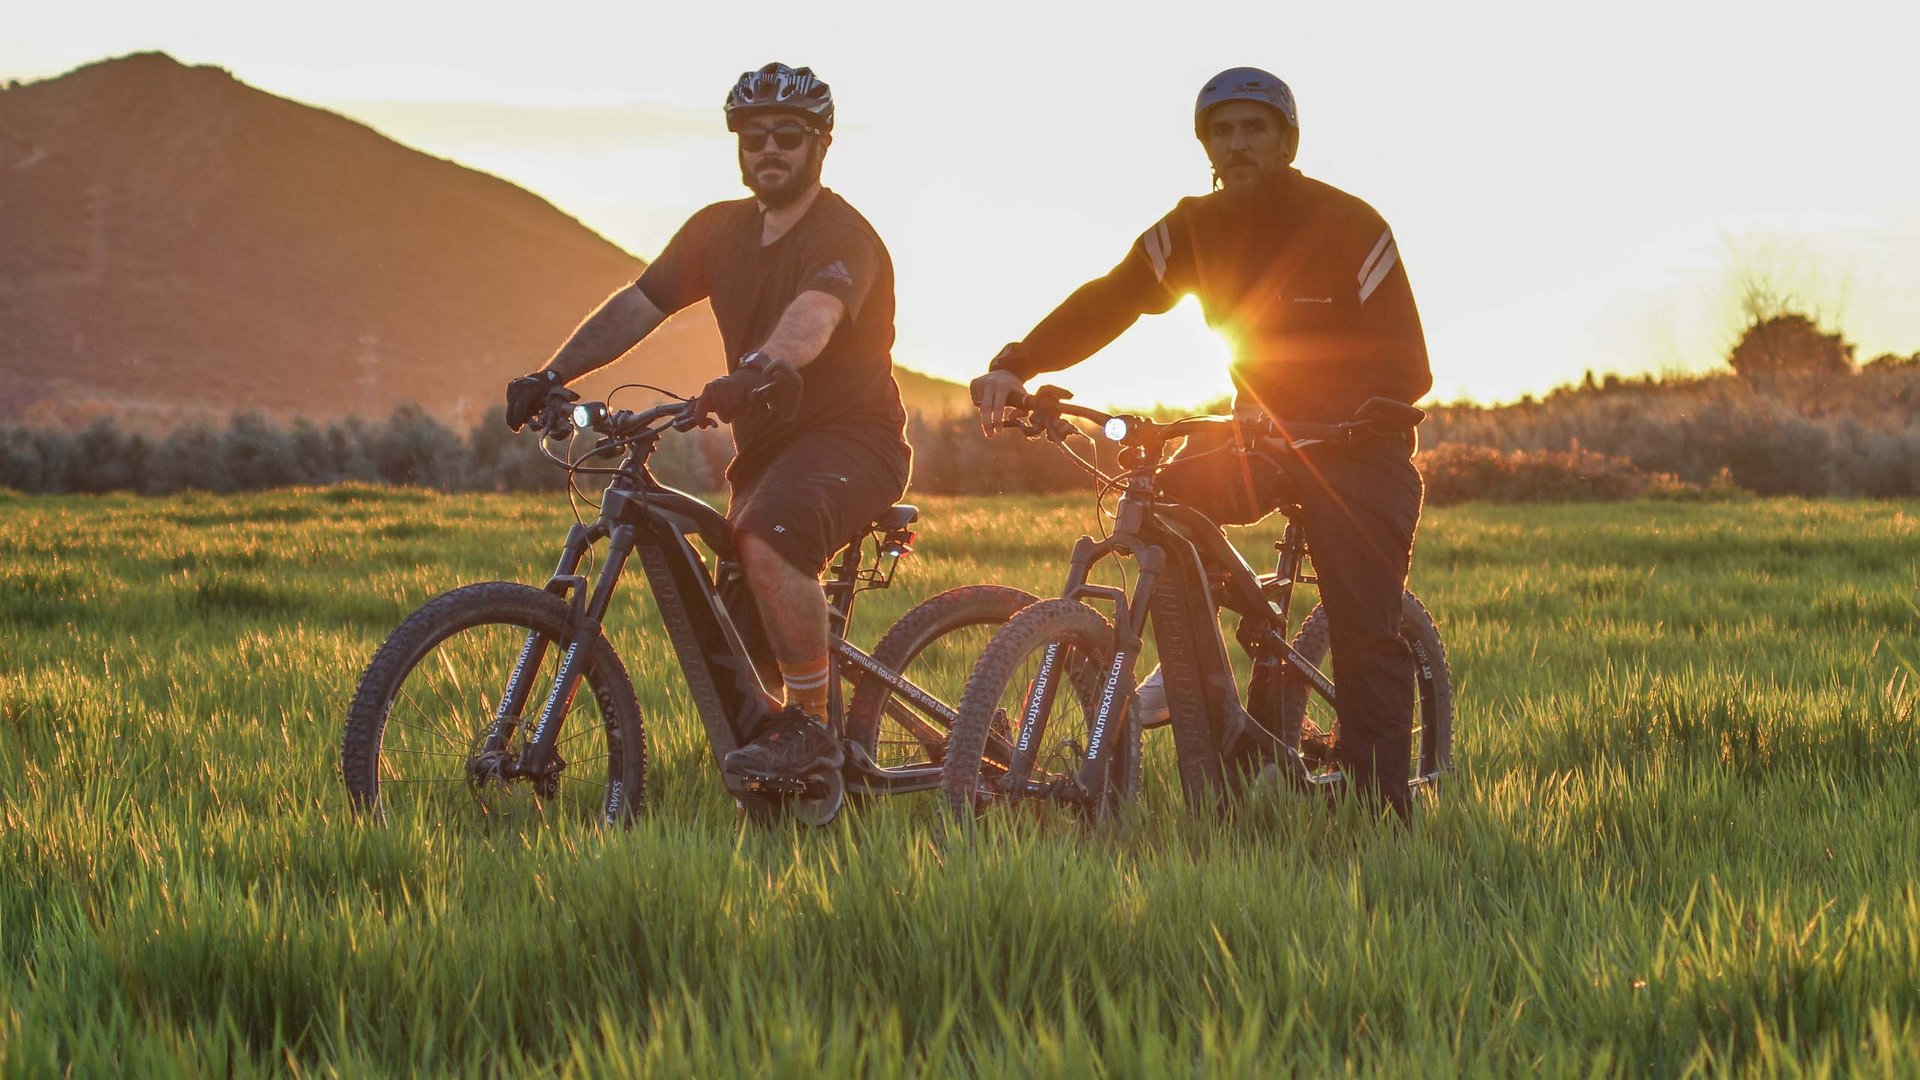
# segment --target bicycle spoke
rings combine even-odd
[[[433,717],[439,714],[437,710],[428,710],[421,705],[407,686],[402,686],[401,695],[422,723],[410,726],[425,727],[449,742],[464,745],[467,737],[457,728],[458,714],[450,710],[445,714],[456,721],[456,727],[452,728],[445,727],[434,721]]]
[[[603,724],[569,724],[572,718],[572,709],[562,723],[568,725],[562,729],[564,733],[556,743],[556,749],[570,745],[583,739],[590,741],[595,734],[605,731]]]
[[[465,762],[470,759],[469,755],[450,753],[442,751],[430,751],[407,747],[389,747],[384,748],[386,753],[395,753],[422,756],[442,757]]]
[[[460,726],[460,720],[461,714],[458,708],[447,700],[436,685],[429,683],[429,688],[439,701],[451,723],[455,725],[456,731]]]
[[[944,747],[947,740],[947,731],[922,718],[911,705],[896,696],[889,698],[883,708],[883,715],[892,720],[906,731],[911,739],[894,740],[901,744],[915,744],[931,747]]]
[[[462,738],[456,738],[444,729],[430,723],[414,723],[400,719],[390,711],[387,718],[389,724],[397,723],[404,727],[428,733],[443,742],[459,746],[466,746],[466,740]],[[426,715],[416,708],[416,713],[422,716]]]

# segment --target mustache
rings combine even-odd
[[[1246,166],[1253,166],[1255,162],[1249,154],[1235,152],[1228,155],[1223,163],[1223,167]]]

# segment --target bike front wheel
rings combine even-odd
[[[942,771],[941,792],[945,808],[957,819],[968,824],[984,807],[1001,802],[1060,802],[1100,821],[1138,793],[1142,736],[1130,685],[1114,687],[1102,749],[1091,742],[1112,658],[1113,628],[1102,615],[1076,600],[1054,599],[1032,605],[1011,619],[989,644],[967,679]],[[1085,764],[1097,751],[1105,766],[1089,784]]]
[[[516,766],[552,690],[565,649],[569,606],[558,596],[523,584],[489,581],[439,596],[411,614],[377,651],[354,694],[342,743],[341,772],[354,810],[388,821],[415,819],[443,820],[473,813],[498,820],[545,814],[611,825],[629,820],[644,804],[646,753],[643,720],[629,677],[607,639],[597,635],[590,648],[582,682],[561,722],[551,768],[535,778],[518,774]],[[521,665],[525,690],[520,707],[501,717],[499,702]]]

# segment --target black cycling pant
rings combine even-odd
[[[1339,732],[1335,752],[1358,791],[1372,791],[1404,818],[1408,814],[1412,724],[1416,703],[1413,656],[1401,635],[1402,601],[1423,494],[1423,483],[1411,460],[1411,440],[1399,437],[1363,437],[1346,447],[1316,446],[1282,459],[1278,469],[1263,459],[1232,452],[1228,435],[1194,439],[1160,474],[1161,493],[1202,512],[1220,525],[1253,524],[1290,499],[1302,507],[1298,517],[1319,582],[1320,597],[1327,610]]]

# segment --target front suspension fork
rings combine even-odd
[[[1132,687],[1136,663],[1142,643],[1146,608],[1141,601],[1149,592],[1163,565],[1164,553],[1156,546],[1133,552],[1141,570],[1133,598],[1118,589],[1087,584],[1092,565],[1115,551],[1116,540],[1097,542],[1083,536],[1076,544],[1064,596],[1071,599],[1095,598],[1115,604],[1114,651],[1102,676],[1097,710],[1089,724],[1088,747],[1074,783],[1089,797],[1097,800],[1104,792],[1107,766],[1112,757],[1109,733],[1113,724],[1126,722],[1132,705],[1132,692],[1121,694],[1121,688]],[[1063,678],[1070,678],[1067,666],[1069,649],[1056,640],[1047,644],[1042,662],[1023,699],[1022,714],[1005,781],[1005,791],[1011,795],[1028,794],[1034,757]]]
[[[566,716],[577,693],[621,571],[635,544],[632,526],[618,525],[607,531],[576,525],[570,532],[556,572],[546,588],[570,599],[570,610],[562,642],[564,652],[555,679],[513,774],[540,778],[555,767],[555,748]],[[524,642],[483,751],[498,754],[508,749],[550,642],[545,635],[532,631]],[[575,572],[587,549],[602,534],[610,537],[609,549],[590,598],[585,595],[585,579]]]

